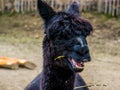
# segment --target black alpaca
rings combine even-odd
[[[45,36],[43,42],[43,58],[44,60],[43,65],[43,69],[42,73],[35,78],[32,82],[33,83],[29,84],[25,90],[74,90],[74,87],[77,86],[85,85],[85,83],[81,77],[77,74],[77,72],[81,72],[84,68],[84,62],[90,61],[90,57],[89,50],[88,48],[86,39],[87,35],[89,35],[92,30],[92,27],[90,23],[80,17],[79,5],[77,1],[74,1],[65,12],[56,12],[46,3],[44,1],[38,0],[38,8],[40,16],[42,17],[45,23]],[[88,88],[82,88],[80,89],[75,89],[78,90],[88,90]]]

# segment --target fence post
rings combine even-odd
[[[23,14],[24,10],[24,0],[21,0],[21,11]]]
[[[54,0],[51,0],[51,6],[54,7]]]
[[[119,0],[117,0],[116,4],[117,2],[116,9],[117,17],[119,14],[119,2],[120,4]]]
[[[118,0],[119,2],[118,11],[120,16],[120,0]]]
[[[28,11],[30,11],[30,7],[29,9],[30,4],[30,0],[27,0],[28,4]]]
[[[37,10],[37,0],[35,0],[36,4],[35,2],[35,10]]]
[[[114,16],[114,8],[115,0],[113,0],[112,7],[112,16]]]
[[[104,13],[107,14],[108,2],[108,0],[105,0],[105,8]]]
[[[108,13],[111,14],[112,12],[112,0],[109,0],[109,9]]]
[[[28,1],[26,0],[24,0],[24,4],[23,2],[24,7],[24,11],[25,13],[28,9]]]
[[[6,0],[1,0],[1,7],[2,13],[4,10],[5,5],[4,1]]]
[[[32,0],[31,3],[31,8],[32,12],[34,10],[33,3],[34,5],[33,1],[35,0]]]

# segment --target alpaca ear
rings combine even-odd
[[[82,31],[84,36],[86,36],[91,35],[89,34],[93,31],[93,27],[89,21],[84,21],[84,26],[83,27],[84,29]]]
[[[68,8],[66,12],[73,15],[78,16],[80,15],[80,5],[78,1],[79,0],[74,0],[70,6]]]
[[[43,19],[45,22],[49,21],[56,13],[45,1],[39,0],[37,1],[37,5],[38,11],[40,15]]]

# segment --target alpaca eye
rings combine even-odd
[[[79,30],[75,30],[75,32],[74,30],[75,34],[80,35],[83,33]]]

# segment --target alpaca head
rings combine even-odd
[[[45,31],[44,31],[48,39],[52,41],[54,45],[55,51],[56,52],[54,56],[54,61],[56,64],[57,65],[63,68],[69,69],[73,71],[79,72],[83,70],[84,64],[84,62],[90,61],[91,59],[89,52],[89,49],[87,43],[86,38],[90,33],[92,30],[93,29],[91,24],[88,21],[81,18],[80,15],[79,2],[78,4],[77,0],[74,1],[65,12],[56,12],[46,3],[44,1],[38,0],[38,9],[39,13],[43,19],[45,23]]]

